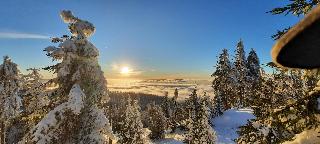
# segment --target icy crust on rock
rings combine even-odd
[[[34,131],[31,137],[32,137],[32,141],[38,143],[42,144],[43,143],[50,143],[50,142],[55,136],[55,130],[59,128],[60,124],[62,123],[65,118],[64,119],[64,114],[67,110],[71,110],[74,114],[78,115],[83,107],[84,107],[83,99],[85,98],[85,95],[78,84],[75,84],[70,91],[68,101],[58,106],[47,114],[35,127],[33,131]]]

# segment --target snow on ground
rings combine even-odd
[[[232,141],[238,137],[237,131],[239,126],[245,125],[247,122],[247,120],[255,118],[253,114],[251,109],[238,109],[240,110],[235,109],[232,109],[225,111],[224,114],[212,120],[215,126],[214,129],[218,138],[218,144],[231,144],[236,142]]]
[[[233,144],[236,142],[232,141],[238,137],[237,131],[239,126],[245,125],[247,122],[247,120],[255,118],[251,109],[232,109],[225,111],[224,114],[212,120],[213,121],[215,126],[214,129],[218,138],[217,144]],[[164,139],[153,142],[156,144],[183,144],[184,135],[183,137],[183,131],[172,134],[167,134]]]
[[[185,144],[181,141],[177,140],[173,138],[167,138],[160,140],[154,143],[157,144]]]
[[[170,133],[165,135],[165,138],[154,142],[156,144],[183,144],[184,137],[185,131],[184,131],[177,129],[175,133]]]

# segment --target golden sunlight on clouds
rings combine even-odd
[[[111,66],[111,70],[106,70],[106,73],[108,73],[108,77],[115,78],[139,78],[143,75],[142,74],[146,72],[146,71],[140,68],[134,64],[130,63],[126,62],[128,63],[114,63],[109,66]]]
[[[130,71],[129,67],[122,67],[120,73],[124,75],[129,75],[130,73]]]

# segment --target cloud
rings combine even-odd
[[[50,39],[50,37],[48,36],[43,35],[39,34],[24,33],[14,32],[0,32],[0,39]]]
[[[198,96],[203,96],[205,91],[207,96],[214,97],[214,92],[211,85],[211,81],[205,80],[196,80],[194,79],[179,81],[171,79],[163,80],[159,81],[151,80],[126,79],[108,79],[108,89],[111,91],[131,92],[140,93],[152,94],[156,95],[163,96],[165,92],[169,92],[169,97],[172,97],[176,88],[179,90],[179,96],[178,98],[182,100],[183,99],[188,98],[191,93],[192,93],[194,89],[197,89]]]
[[[140,75],[145,71],[137,70],[131,70],[130,72],[129,70],[129,75],[132,76],[136,76]]]

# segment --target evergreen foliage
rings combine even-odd
[[[320,2],[319,0],[290,0],[290,1],[287,5],[280,7],[273,8],[270,12],[269,10],[268,13],[270,13],[273,15],[285,14],[286,15],[291,14],[296,16],[305,15],[309,12],[310,12],[312,8],[319,4]],[[282,30],[278,30],[276,34],[272,35],[272,38],[275,40],[279,39],[282,35],[283,35],[291,28],[289,27]]]
[[[149,105],[148,104],[147,113],[148,111],[148,116],[147,121],[148,127],[151,131],[151,133],[150,137],[153,139],[159,139],[164,138],[165,133],[168,127],[167,118],[166,118],[164,113],[161,108],[153,103]]]
[[[212,84],[215,94],[215,104],[217,115],[221,115],[223,111],[232,107],[235,102],[234,103],[233,91],[234,81],[234,77],[232,69],[230,60],[229,59],[229,55],[227,49],[223,49],[222,54],[220,54],[219,59],[216,66],[216,71],[210,76],[215,78],[214,79],[212,83]]]
[[[111,140],[116,141],[117,139],[112,133],[108,120],[100,108],[102,102],[108,100],[106,93],[106,82],[98,62],[98,57],[99,53],[97,48],[86,39],[94,33],[95,29],[93,25],[87,21],[82,20],[72,15],[71,11],[62,11],[60,15],[65,22],[69,24],[69,29],[72,35],[71,37],[65,35],[60,38],[53,38],[52,43],[59,43],[58,47],[52,46],[45,48],[47,55],[56,61],[60,61],[56,65],[45,68],[57,74],[56,78],[50,80],[49,82],[57,84],[59,86],[48,96],[51,98],[50,107],[52,110],[27,134],[22,142],[29,143],[105,143]]]
[[[141,120],[140,107],[137,100],[133,100],[133,102],[129,96],[127,103],[126,108],[123,119],[124,118],[122,127],[120,135],[120,143],[126,144],[129,143],[139,144],[143,144],[145,140],[144,136],[143,125]]]
[[[197,95],[196,91],[195,89],[191,95],[190,95],[192,99],[193,104],[192,107],[192,114],[190,118],[191,122],[189,125],[189,130],[186,136],[185,142],[189,144],[214,144],[216,140],[216,137],[215,132],[212,128],[209,123],[209,111],[206,105],[205,101],[200,100]]]
[[[17,141],[20,137],[21,130],[16,122],[17,118],[21,116],[20,115],[22,110],[22,99],[19,92],[20,92],[21,88],[21,79],[19,75],[19,71],[17,67],[17,64],[13,63],[9,57],[5,55],[3,62],[0,66],[0,107],[1,105],[0,112],[0,135],[1,143],[8,143],[17,142]]]
[[[247,97],[246,97],[248,89],[248,79],[247,74],[248,76],[247,62],[244,49],[243,41],[241,39],[237,44],[236,51],[235,55],[234,68],[235,79],[237,80],[236,85],[234,88],[235,93],[237,101],[235,106],[238,107],[244,107],[248,105],[245,102]]]

